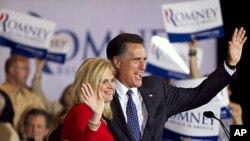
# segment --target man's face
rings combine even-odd
[[[12,74],[13,78],[14,80],[15,78],[16,83],[20,84],[21,85],[26,85],[26,81],[27,81],[30,70],[29,67],[29,62],[27,61],[19,61],[13,66],[13,70],[14,70]]]
[[[128,88],[136,87],[140,87],[142,84],[142,76],[145,70],[146,65],[146,61],[147,57],[146,56],[146,52],[144,47],[143,44],[134,43],[131,43],[127,44],[127,47],[123,54],[119,57],[116,59],[119,61],[115,61],[115,63],[118,69],[117,79],[122,83]]]
[[[46,126],[46,121],[44,116],[40,115],[32,115],[28,117],[27,124],[25,127],[25,132],[28,138],[34,138],[35,140],[36,141],[43,141],[43,140],[48,134],[49,130]]]

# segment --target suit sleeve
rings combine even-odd
[[[194,88],[179,88],[171,86],[167,86],[165,83],[164,91],[163,89],[165,96],[165,105],[168,110],[169,117],[178,113],[192,109],[196,108],[203,105],[207,103],[214,97],[227,85],[233,81],[236,77],[236,73],[231,76],[228,73],[225,69],[223,65],[220,65],[215,71],[204,80],[201,84]]]

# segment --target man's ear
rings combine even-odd
[[[119,68],[120,64],[120,58],[117,56],[116,55],[113,59],[113,62],[116,68]]]
[[[11,66],[8,71],[8,74],[13,75],[15,72],[15,66]]]
[[[51,131],[47,128],[46,128],[43,134],[44,134],[45,137],[49,135],[49,131]]]

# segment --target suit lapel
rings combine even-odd
[[[111,103],[111,106],[113,114],[114,117],[113,122],[115,122],[127,136],[129,138],[132,140],[131,138],[132,136],[129,132],[127,128],[125,117],[124,117],[122,109],[120,103],[117,92],[116,92]]]
[[[114,98],[111,104],[112,109],[114,116],[115,119],[114,119],[122,128],[126,128],[126,123],[125,118],[123,114],[123,113],[119,100],[117,93],[116,93],[113,98]]]
[[[145,129],[143,134],[142,141],[146,141],[151,139],[151,130],[150,130],[153,124],[153,117],[155,109],[154,96],[154,91],[143,87],[140,87],[139,90],[142,96],[144,102],[146,106],[148,113],[148,118]],[[126,135],[131,140],[132,135],[129,132],[126,125],[126,121],[119,101],[118,95],[116,92],[111,103],[111,106],[114,117],[113,122],[119,126],[120,128]]]
[[[151,130],[150,130],[153,124],[153,117],[155,110],[155,98],[154,93],[156,93],[152,90],[144,87],[140,87],[139,89],[142,97],[147,109],[148,113],[148,117],[145,129],[144,130],[143,136],[142,140],[145,141],[147,141],[145,140],[152,138],[150,137],[151,135]]]

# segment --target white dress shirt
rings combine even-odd
[[[133,90],[132,98],[136,106],[138,117],[139,123],[141,134],[141,136],[143,136],[143,132],[145,128],[148,117],[148,112],[142,97],[138,88],[131,88],[132,92]],[[127,122],[126,108],[127,106],[128,96],[126,94],[129,89],[125,86],[118,80],[116,78],[116,90],[118,94],[119,99],[122,109],[126,122]]]
[[[225,62],[224,60],[224,67],[228,73],[232,76],[236,70],[236,68],[233,70],[229,68],[228,67]]]

